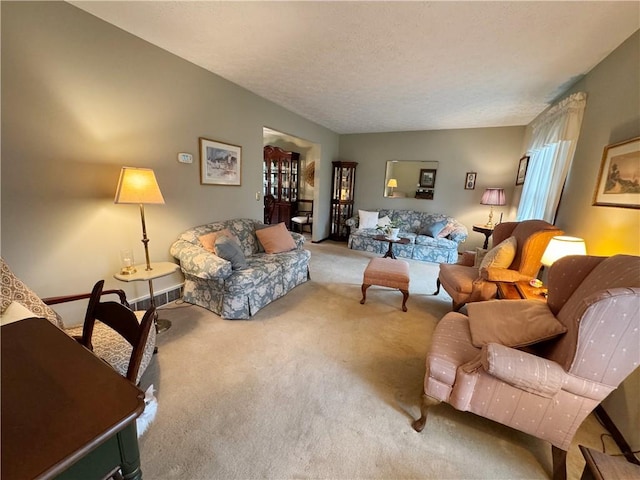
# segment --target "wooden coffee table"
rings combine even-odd
[[[384,254],[383,258],[388,258],[397,259],[393,251],[393,244],[407,244],[411,241],[407,238],[400,238],[393,239],[389,238],[384,235],[377,235],[373,237],[375,240],[388,242],[388,251]]]

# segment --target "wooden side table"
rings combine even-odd
[[[375,240],[388,242],[388,249],[383,258],[388,258],[397,259],[393,251],[393,244],[397,243],[400,244],[407,244],[411,241],[407,238],[399,238],[393,239],[389,238],[384,235],[377,235],[373,237]]]
[[[626,479],[640,479],[640,466],[632,463],[624,459],[624,457],[616,457],[608,455],[582,445],[578,446],[586,462],[581,478],[581,480],[603,480]]]
[[[513,299],[524,299],[546,301],[546,295],[547,289],[543,287],[534,287],[530,285],[528,281],[522,281],[513,283],[507,282],[497,282],[497,298],[510,300]]]
[[[476,232],[481,233],[485,235],[485,240],[483,245],[483,249],[487,249],[489,237],[492,235],[494,228],[483,225],[475,224],[477,225],[473,225],[472,230]]]
[[[146,270],[146,264],[135,265],[136,272],[132,274],[117,273],[113,276],[118,280],[126,282],[139,281],[148,281],[150,296],[150,302],[151,306],[156,307],[155,303],[152,280],[169,275],[180,269],[179,265],[171,262],[151,262],[151,270]],[[159,319],[156,309],[155,321],[157,334],[163,332],[171,327],[171,322],[166,319]]]

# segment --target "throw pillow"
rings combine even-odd
[[[456,228],[453,224],[449,223],[447,223],[447,225],[442,229],[438,235],[439,238],[444,238],[451,234],[455,229]]]
[[[279,223],[279,224],[262,229],[256,230],[256,234],[261,245],[266,253],[270,254],[290,251],[296,248],[296,244],[290,232],[286,228],[285,223]]]
[[[513,348],[526,346],[553,338],[566,332],[566,328],[551,312],[546,303],[538,300],[492,300],[483,302],[475,302],[467,304],[470,332],[473,345],[478,348],[490,343],[496,343]]]
[[[376,211],[372,212],[368,211],[360,210],[358,212],[359,220],[359,224],[358,229],[375,229],[378,224],[378,212]]]
[[[480,269],[495,268],[508,268],[515,258],[517,243],[516,238],[512,236],[506,239],[486,253],[480,265]]]
[[[234,241],[224,235],[219,235],[215,243],[215,254],[221,258],[231,262],[233,270],[239,270],[246,269],[248,266],[243,252],[240,246]]]
[[[391,224],[391,221],[388,215],[387,215],[383,217],[379,219],[378,218],[377,226],[379,227],[383,227],[387,226]]]
[[[476,247],[475,252],[474,267],[479,269],[482,262],[488,251],[489,250],[480,247]]]
[[[213,232],[197,237],[203,247],[207,250],[215,254],[216,253],[215,248],[216,239],[220,236],[225,236],[234,241],[240,246],[240,242],[235,234],[234,234],[228,229],[223,229],[218,231]]]
[[[420,234],[427,235],[437,239],[438,236],[447,225],[448,222],[446,220],[442,220],[425,226],[421,231]]]
[[[15,322],[20,320],[37,316],[26,307],[20,303],[13,300],[6,309],[0,316],[0,324],[3,325]]]

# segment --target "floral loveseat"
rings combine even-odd
[[[440,263],[455,263],[458,259],[458,246],[468,238],[468,229],[449,215],[409,210],[388,210],[380,209],[378,213],[378,220],[387,217],[400,228],[399,236],[410,239],[410,244],[395,244],[393,247],[395,256],[425,261]],[[346,224],[351,228],[348,243],[349,248],[382,254],[388,249],[387,243],[376,240],[372,237],[383,233],[376,228],[359,228],[360,222],[359,216],[355,216],[346,220]]]
[[[270,254],[265,252],[257,238],[256,231],[269,226],[253,219],[234,219],[197,226],[181,234],[171,247],[170,252],[179,262],[185,277],[184,301],[204,307],[226,319],[248,319],[263,307],[282,296],[295,287],[308,279],[308,266],[311,253],[303,248],[304,236],[293,232],[288,232],[293,239],[291,251]],[[234,269],[231,262],[220,257],[205,248],[199,238],[226,229],[238,239],[246,264],[244,268]]]

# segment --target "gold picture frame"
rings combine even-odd
[[[604,148],[601,164],[593,200],[593,206],[604,206],[640,209],[640,137],[636,137],[629,140],[609,145]]]

